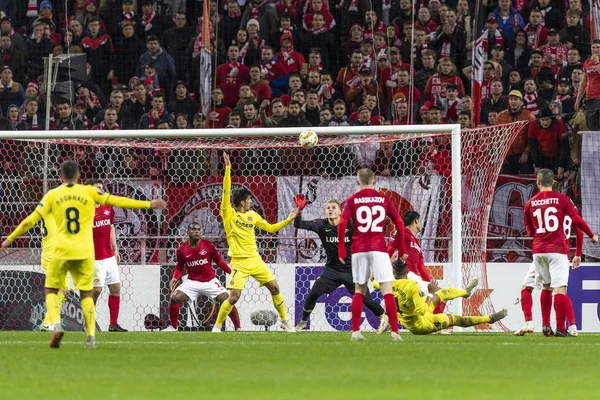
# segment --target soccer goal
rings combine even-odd
[[[115,226],[121,257],[121,325],[130,330],[144,330],[144,318],[151,313],[167,319],[169,290],[177,246],[185,240],[187,224],[200,221],[205,239],[211,240],[226,255],[227,245],[219,214],[223,177],[222,151],[228,152],[232,160],[233,190],[244,187],[253,192],[253,208],[271,222],[284,219],[294,207],[293,196],[302,192],[310,201],[301,218],[308,220],[326,218],[325,207],[328,200],[343,201],[358,189],[355,173],[357,167],[371,167],[376,173],[376,188],[391,198],[401,214],[414,209],[422,216],[421,244],[429,274],[443,286],[462,286],[475,277],[480,281],[479,290],[468,300],[448,305],[447,311],[482,316],[494,310],[487,288],[485,257],[488,216],[495,183],[507,150],[525,124],[516,124],[461,130],[458,125],[374,126],[366,130],[356,127],[312,128],[319,136],[319,145],[306,150],[298,144],[298,134],[306,128],[201,130],[0,132],[0,164],[5,168],[0,180],[0,219],[4,236],[36,206],[45,191],[59,184],[57,171],[62,161],[71,158],[79,161],[83,181],[93,178],[103,179],[108,192],[143,199],[162,197],[168,201],[168,210],[116,210]],[[37,228],[14,244],[10,254],[0,256],[0,329],[36,329],[43,316],[43,277],[40,262],[42,228]],[[298,322],[304,300],[323,267],[325,255],[315,234],[297,229],[291,224],[277,234],[257,233],[259,251],[278,279],[289,313]],[[350,297],[343,287],[319,299],[310,321],[310,330],[350,330]],[[243,329],[258,330],[250,321],[252,311],[273,309],[268,291],[250,280],[238,305]],[[181,308],[180,327],[192,329],[210,329],[216,316],[215,308],[209,300],[202,298]],[[63,317],[76,329],[81,322],[77,296],[73,295],[63,308]],[[109,324],[105,292],[98,302],[98,324],[102,330]],[[379,320],[366,310],[363,328],[376,330]],[[387,223],[387,234],[392,235],[392,225]],[[381,301],[380,292],[372,295]],[[226,276],[218,275],[224,284]]]

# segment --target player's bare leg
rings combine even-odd
[[[532,309],[533,305],[532,294],[533,287],[523,286],[521,292],[520,302],[524,317],[525,321],[525,325],[514,333],[515,336],[523,336],[534,332],[532,322]]]
[[[270,292],[272,297],[273,304],[277,311],[281,321],[280,328],[287,332],[292,333],[296,332],[293,322],[287,319],[287,312],[284,300],[282,295],[281,295],[278,283],[275,279],[271,281],[266,283],[265,286]]]
[[[242,290],[240,289],[230,289],[228,298],[222,302],[219,311],[215,324],[213,327],[212,332],[215,333],[221,332],[223,323],[232,310],[234,305],[235,305],[241,296]]]
[[[128,330],[121,327],[118,323],[118,319],[120,308],[120,291],[121,287],[120,283],[108,284],[109,293],[108,304],[110,317],[109,332],[127,332]]]

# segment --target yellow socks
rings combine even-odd
[[[88,336],[95,336],[95,306],[92,297],[87,297],[81,300],[81,305],[85,322],[86,330]]]
[[[215,325],[220,326],[218,327],[222,326],[227,317],[230,313],[233,307],[233,306],[229,301],[227,298],[222,304],[219,310],[219,311]]]
[[[57,293],[48,293],[46,296],[46,307],[47,309],[46,316],[44,319],[44,323],[53,325],[60,322],[60,308],[61,304]]]
[[[484,323],[490,322],[490,316],[462,316],[452,315],[453,325],[463,327],[469,327]]]
[[[60,291],[54,295],[57,296],[57,300],[55,305],[58,307],[56,311],[56,312],[58,316],[58,321],[54,323],[56,323],[60,322],[60,310],[62,306],[62,305],[66,300],[64,294]],[[51,320],[50,319],[50,315],[51,313],[46,312],[46,314],[42,323],[45,325],[52,324]]]
[[[440,298],[442,302],[446,302],[457,298],[466,296],[467,295],[467,291],[463,289],[451,288],[445,288],[447,289],[442,289],[436,292],[435,294],[437,294]]]
[[[272,300],[275,307],[282,321],[286,321],[287,320],[287,316],[285,304],[283,297],[280,292],[279,294],[275,295],[272,296]]]

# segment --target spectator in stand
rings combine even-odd
[[[460,112],[458,115],[458,122],[461,126],[461,129],[469,129],[473,127],[472,124],[471,117],[470,113],[466,112]],[[496,111],[491,113],[494,114],[493,118],[495,119],[497,115]]]
[[[187,24],[186,13],[180,10],[174,15],[173,19],[175,26],[165,31],[162,39],[163,49],[173,57],[177,76],[180,80],[185,79],[188,75],[188,64],[186,51],[189,43],[195,36],[195,29]],[[193,114],[188,116],[192,118]]]
[[[566,26],[560,33],[560,42],[567,46],[570,50],[577,50],[585,58],[587,58],[589,54],[589,50],[587,44],[590,43],[590,33],[580,23],[580,15],[578,11],[571,9],[567,10]]]
[[[452,60],[455,65],[463,65],[463,61],[462,59],[465,53],[466,32],[464,30],[457,22],[457,15],[455,10],[452,9],[447,11],[444,23],[437,29],[430,43],[431,47],[436,50],[440,59],[448,57]],[[507,0],[499,0],[503,2]]]
[[[117,122],[118,118],[118,111],[114,107],[110,106],[104,110],[103,115],[104,113],[103,119],[101,122],[93,127],[92,130],[120,130],[121,128]]]
[[[247,22],[246,31],[239,31],[237,41],[240,48],[240,52],[239,61],[248,66],[253,65],[260,62],[262,48],[267,44],[265,40],[259,36],[260,25],[256,19],[252,19]],[[244,34],[241,32],[245,32],[246,36],[247,36],[245,41],[242,40]]]
[[[78,102],[84,103],[85,112],[79,112],[82,116],[89,120],[88,128],[93,127],[93,120],[101,110],[102,111],[103,107],[107,103],[102,104],[97,94],[90,90],[87,86],[83,84],[79,84],[77,87],[78,99],[77,97]]]
[[[363,60],[362,52],[361,54],[360,51],[355,51],[352,55],[350,65],[341,69],[338,74],[336,79],[336,83],[339,91],[343,93],[343,98],[347,100],[349,91],[353,88],[354,84],[360,80],[360,72]]]
[[[401,93],[407,101],[411,101],[418,106],[421,102],[421,94],[418,89],[414,85],[412,88],[412,99],[410,96],[410,70],[409,66],[401,66],[396,73],[397,75],[397,86],[394,91],[394,96],[399,93]]]
[[[25,112],[20,115],[19,122],[17,126],[17,130],[22,131],[30,131],[45,130],[44,120],[38,114],[38,100],[34,98],[29,100],[25,104]]]
[[[122,0],[121,12],[116,15],[110,24],[108,32],[112,37],[115,42],[122,38],[123,28],[126,24],[131,24],[138,35],[143,35],[143,28],[140,16],[138,14],[133,0]]]
[[[293,19],[290,14],[284,13],[281,17],[280,21],[280,25],[279,29],[270,40],[273,47],[278,51],[282,51],[281,44],[281,37],[285,34],[291,35],[293,43],[299,47],[300,47],[302,39],[301,30],[299,29],[292,23]]]
[[[108,34],[104,33],[100,33],[100,20],[98,17],[90,18],[88,25],[89,35],[82,39],[82,47],[87,56],[87,61],[91,66],[91,80],[99,85],[102,91],[105,96],[109,93],[114,73],[113,65],[114,61],[114,52],[112,40]]]
[[[275,4],[276,13],[281,20],[286,13],[294,22],[297,18],[297,6],[295,0],[279,0]]]
[[[521,14],[511,6],[511,0],[498,0],[498,8],[494,10],[490,16],[493,14],[496,18],[499,30],[504,34],[508,42],[512,41],[515,33],[518,29],[522,29],[525,25]]]
[[[360,52],[360,47],[363,40],[363,28],[358,24],[354,24],[350,29],[350,36],[349,40],[344,43],[341,48],[341,54],[340,65],[346,65],[350,63],[352,56],[354,52]]]
[[[328,106],[325,106],[321,108],[319,112],[320,122],[319,126],[325,126],[326,123],[331,119],[332,115],[331,110]]]
[[[529,156],[528,141],[528,127],[524,127],[514,140],[508,152],[501,170],[501,174],[531,174],[533,171],[533,164]],[[509,93],[508,100],[508,109],[501,112],[496,119],[496,123],[500,125],[518,121],[531,121],[535,120],[535,116],[529,111],[524,108],[523,96],[521,92],[514,90]]]
[[[304,117],[302,110],[302,106],[298,101],[292,100],[288,105],[288,115],[279,122],[278,127],[310,127],[313,125]]]
[[[429,108],[431,104],[431,101],[427,101],[420,107],[419,112],[419,117],[422,125],[423,124],[428,124],[430,123],[429,112]]]
[[[445,123],[456,123],[458,119],[458,115],[462,110],[462,100],[458,96],[458,87],[454,84],[448,84],[445,89],[445,97],[436,96],[436,104],[439,108],[441,113],[441,117]]]
[[[281,51],[277,53],[276,57],[286,70],[288,74],[295,73],[299,73],[306,62],[304,56],[299,52],[294,50],[294,41],[293,37],[290,33],[286,32],[281,35],[280,41],[279,39]]]
[[[376,156],[371,168],[376,175],[385,176],[397,176],[402,175],[403,169],[403,157],[399,152],[394,149],[394,142],[380,142],[380,149],[377,151]]]
[[[84,121],[81,115],[74,111],[72,106],[67,99],[58,98],[55,104],[58,114],[58,119],[51,118],[50,130],[87,130]]]
[[[521,74],[528,69],[530,63],[532,51],[528,47],[528,41],[526,32],[521,29],[515,33],[514,39],[508,52],[505,56],[507,62],[515,68],[520,71]]]
[[[326,106],[331,109],[335,101],[342,98],[342,94],[340,91],[336,91],[333,85],[333,79],[331,74],[326,71],[322,71],[320,79],[320,87],[318,88],[319,102],[319,106]]]
[[[76,16],[72,16],[69,20],[69,29],[73,34],[72,40],[73,44],[78,45],[80,45],[82,40],[85,36],[83,25],[74,17]]]
[[[346,99],[351,105],[351,111],[356,111],[362,104],[367,95],[373,95],[377,96],[377,84],[374,82],[371,70],[369,68],[363,67],[360,71],[360,80],[354,80],[352,86],[351,90],[347,93]]]
[[[19,108],[16,104],[12,104],[8,106],[6,114],[8,119],[10,120],[16,130],[18,123],[19,125]]]
[[[557,4],[551,4],[551,0],[538,0],[537,2],[540,10],[544,18],[544,24],[546,28],[560,30],[562,27],[562,23],[563,19],[561,13],[561,11]]]
[[[227,106],[232,108],[236,106],[238,102],[240,89],[241,85],[249,82],[250,79],[248,67],[238,62],[239,52],[239,47],[234,44],[229,46],[228,53],[228,61],[225,63],[218,66],[216,70],[216,86],[222,89],[225,96],[224,101]]]
[[[494,112],[499,113],[502,111],[507,109],[508,103],[507,98],[503,96],[504,89],[502,81],[498,79],[493,79],[491,86],[490,97],[482,102],[481,113],[481,122],[484,123],[490,122],[488,120],[488,116],[490,112]]]
[[[501,75],[495,77],[501,79],[502,83],[506,85],[508,84],[508,76],[510,71],[513,70],[513,66],[506,62],[505,57],[505,50],[504,46],[500,45],[496,45],[492,50],[492,57],[491,61],[497,65],[501,66]],[[496,71],[498,70],[496,67]]]
[[[10,66],[6,65],[2,67],[0,75],[0,112],[6,115],[9,105],[14,104],[22,104],[25,100],[25,92],[21,84],[13,81],[13,72]]]
[[[38,76],[43,74],[44,70],[44,62],[43,57],[47,57],[52,51],[54,47],[53,42],[44,34],[45,28],[43,22],[37,22],[32,26],[33,34],[27,43],[27,59],[28,63],[27,72],[27,80],[31,80]]]
[[[261,121],[258,108],[258,104],[254,102],[244,105],[244,115],[246,123],[244,128],[262,128],[264,127]]]
[[[427,37],[424,30],[421,28],[415,28],[414,32],[415,40],[415,44],[411,47],[408,45],[404,45],[400,47],[402,56],[402,60],[405,64],[410,65],[412,60],[414,68],[417,72],[423,68],[422,56],[424,51],[431,48],[431,45],[426,42]],[[390,57],[391,55],[391,50],[395,48],[394,46],[390,51]]]
[[[376,95],[367,95],[364,101],[364,105],[368,108],[371,113],[370,122],[371,120],[371,125],[382,125],[385,119],[381,115],[380,109],[378,107],[378,99]],[[349,121],[353,123],[359,119],[359,115],[358,111],[354,111],[349,117]]]
[[[428,116],[429,120],[429,124],[443,124],[442,115],[440,108],[437,104],[433,104],[429,105],[429,112]]]
[[[351,126],[352,124],[346,115],[346,106],[343,100],[339,99],[334,102],[333,109],[333,117],[323,126]]]
[[[261,29],[259,34],[262,39],[267,40],[274,36],[279,29],[279,20],[275,8],[272,4],[268,4],[265,0],[252,0],[248,5],[242,17],[241,26],[246,26],[251,19],[256,19],[262,29]]]
[[[255,65],[250,68],[250,80],[249,85],[253,95],[257,102],[262,103],[265,99],[270,101],[272,94],[272,90],[269,81],[262,78],[261,68],[259,65]]]
[[[149,95],[144,84],[138,80],[135,86],[134,97],[127,103],[128,108],[132,113],[136,122],[135,125],[139,125],[139,121],[143,114],[147,113],[151,109],[152,105],[152,96]]]
[[[166,93],[170,93],[173,87],[177,77],[177,75],[173,58],[160,46],[158,37],[150,34],[146,39],[146,46],[147,52],[141,55],[137,65],[136,74],[138,76],[142,76],[143,72],[143,67],[153,62],[161,87],[165,88]]]
[[[241,123],[242,121],[241,116],[238,112],[234,110],[229,114],[227,128],[231,127],[235,128],[239,128],[241,127]],[[194,117],[194,121],[195,121],[198,114]]]
[[[584,74],[578,88],[575,104],[575,111],[582,109],[581,104],[585,94],[585,105],[584,107],[587,125],[590,130],[595,131],[600,130],[600,40],[596,39],[591,46],[591,57],[585,61],[583,66]]]
[[[544,52],[539,49],[534,49],[532,52],[530,65],[526,68],[523,74],[523,78],[536,78],[539,73],[544,69],[549,69],[551,74],[552,72],[548,65],[544,63]]]
[[[427,35],[431,34],[436,31],[438,27],[436,23],[431,18],[431,13],[427,7],[421,7],[418,9],[417,20],[415,23],[415,28],[419,28],[424,30]]]
[[[574,98],[577,98],[581,81],[583,80],[584,73],[583,68],[583,64],[581,68],[575,68],[572,73],[571,76],[571,91],[573,94]]]
[[[262,50],[261,59],[261,74],[263,78],[269,81],[273,97],[278,97],[287,92],[288,86],[289,74],[284,64],[279,61],[277,57],[275,57],[273,47],[269,46],[265,46]]]
[[[198,103],[188,95],[188,89],[186,81],[178,81],[175,86],[175,100],[169,102],[167,108],[170,113],[175,116],[179,114],[185,114],[189,119],[193,118],[194,114],[198,111],[199,107]]]
[[[137,64],[140,57],[145,51],[145,44],[135,31],[134,26],[131,22],[124,21],[121,29],[122,37],[116,41],[115,48],[115,59],[119,61],[114,64],[115,73],[119,81],[123,83],[130,81],[131,78],[135,76]]]
[[[403,64],[400,58],[400,50],[393,46],[390,50],[390,62],[388,66],[381,71],[379,82],[379,90],[381,94],[382,107],[388,115],[389,109],[389,105],[391,105],[394,94],[399,85],[398,78],[398,73]]]
[[[187,129],[191,128],[191,124],[190,124],[188,115],[180,113],[176,115],[175,120],[175,129]]]
[[[314,90],[310,90],[306,95],[306,102],[302,108],[306,119],[310,122],[312,126],[319,126],[321,121],[320,120],[320,108],[318,102],[318,92]]]
[[[220,21],[220,34],[221,38],[226,45],[230,44],[236,39],[237,31],[241,25],[242,17],[242,13],[239,2],[236,0],[227,0],[227,12],[224,16]]]
[[[543,99],[539,97],[537,85],[535,79],[531,78],[527,78],[524,82],[524,97],[525,109],[531,112],[535,117],[539,112],[539,110],[545,107],[548,103]]]
[[[372,115],[371,111],[367,105],[361,105],[356,113],[358,118],[353,124],[355,126],[370,126],[374,125],[371,120]]]
[[[393,19],[392,23],[399,27],[403,27],[408,21],[411,25],[414,18],[413,11],[414,13],[414,7],[411,0],[400,0],[398,6],[399,12],[397,17]]]
[[[3,36],[7,35],[11,38],[12,47],[15,51],[19,52],[24,55],[28,54],[27,53],[27,45],[24,36],[17,32],[14,29],[11,17],[6,15],[0,19],[0,34]]]
[[[394,101],[395,107],[394,105],[394,110],[392,122],[393,125],[407,125],[411,124],[412,117],[409,121],[409,114],[408,105],[405,98],[401,95],[396,96]]]
[[[524,30],[527,34],[527,38],[528,48],[531,50],[540,48],[545,45],[548,41],[548,35],[549,29],[544,24],[544,19],[540,10],[536,8],[530,12],[529,23],[525,26]]]
[[[516,69],[514,69],[509,72],[509,84],[505,89],[504,93],[507,95],[513,90],[516,90],[522,92],[524,91],[523,84],[520,71]]]
[[[24,82],[23,79],[25,77],[27,70],[27,63],[25,59],[25,55],[14,47],[12,44],[11,37],[7,34],[3,34],[0,38],[0,58],[3,62],[2,66],[9,66],[14,74],[14,79],[19,82]]]
[[[85,101],[81,100],[77,100],[74,105],[74,110],[82,117],[85,127],[85,129],[89,129],[88,130],[93,128],[93,120],[92,120],[88,117],[93,114],[93,110],[89,109],[88,106]]]
[[[286,117],[284,105],[282,99],[277,98],[269,102],[269,100],[265,100],[261,103],[260,110],[260,118],[263,125],[265,128],[277,127],[280,121]],[[271,115],[270,118],[267,114],[270,107],[271,111]]]
[[[540,169],[545,168],[551,169],[559,178],[563,176],[565,171],[569,170],[570,162],[569,163],[570,152],[568,139],[569,133],[566,125],[561,120],[556,118],[548,106],[540,111],[539,120],[530,123],[528,131],[528,146],[534,166],[534,173],[537,173]]]
[[[229,115],[232,111],[232,109],[224,104],[224,97],[223,90],[218,87],[212,90],[211,99],[212,100],[207,117],[207,127],[211,129],[216,129],[225,128],[227,124]]]
[[[457,85],[459,94],[461,98],[465,95],[465,90],[462,81],[458,76],[456,72],[456,67],[450,58],[441,58],[437,70],[437,72],[430,77],[426,84],[422,98],[426,101],[427,100],[435,102],[435,96],[445,97],[441,90],[447,86],[446,85],[451,83]]]
[[[170,121],[172,126],[172,121],[173,117],[166,111],[165,106],[165,99],[163,94],[159,92],[153,94],[151,103],[152,107],[150,111],[146,113],[144,113],[140,119],[139,125],[139,129],[156,129],[158,128],[157,124],[159,119],[165,114],[168,114],[162,119]]]
[[[329,11],[329,5],[328,1],[324,7],[323,0],[306,0],[307,8],[302,20],[302,26],[304,30],[309,32],[313,29],[312,22],[312,16],[314,12],[318,12],[322,13],[325,19],[325,28],[328,30],[332,30],[336,26],[336,22],[333,16]]]
[[[306,85],[305,85],[307,90],[317,90],[320,86],[320,72],[317,70],[313,70],[308,73],[308,80],[306,81]]]
[[[424,50],[421,59],[424,68],[414,74],[413,82],[415,86],[419,91],[420,93],[424,94],[425,87],[428,82],[430,77],[436,73],[436,55],[435,51],[431,50]]]
[[[386,27],[384,23],[380,21],[376,11],[372,8],[364,14],[363,39],[373,42],[375,33],[383,33],[385,38],[386,31]]]
[[[557,102],[561,105],[561,113],[563,121],[568,125],[570,121],[575,112],[575,96],[572,95],[571,90],[571,80],[568,78],[561,78],[557,86],[557,91],[556,96],[552,103]]]
[[[559,32],[555,29],[551,29],[548,34],[548,43],[541,48],[544,54],[544,60],[545,64],[549,66],[557,77],[562,66],[566,64],[567,58],[567,53],[568,49],[565,45],[560,42]]]
[[[158,13],[155,8],[154,0],[141,0],[141,7],[142,13],[141,17],[142,29],[142,36],[146,38],[146,41],[150,36],[161,37],[169,23],[164,16]]]
[[[249,84],[242,84],[240,87],[239,96],[239,100],[235,108],[238,113],[243,116],[244,114],[244,109],[245,105],[256,103],[256,99],[250,88]],[[243,125],[247,122],[243,117]]]
[[[324,27],[325,22],[323,14],[315,11],[312,18],[313,30],[305,34],[302,44],[302,51],[306,59],[310,52],[314,50],[320,52],[322,59],[322,65],[325,70],[337,70],[338,55],[337,41],[336,37]]]
[[[561,68],[559,76],[560,79],[565,78],[570,78],[574,69],[582,67],[581,58],[579,50],[575,48],[570,48],[567,53],[567,63]]]

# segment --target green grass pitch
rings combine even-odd
[[[537,334],[526,337],[515,337],[509,334],[465,334],[414,336],[408,333],[402,333],[404,341],[392,343],[388,334],[380,336],[367,332],[365,342],[349,342],[349,333],[330,333],[308,332],[289,334],[277,332],[226,333],[214,334],[208,332],[138,333],[99,333],[97,350],[83,350],[84,333],[67,331],[61,349],[49,349],[50,334],[35,332],[0,332],[0,399],[233,399],[237,400],[256,399],[460,399],[597,399],[600,392],[598,384],[600,347],[599,335],[584,334],[576,338],[547,338]]]

